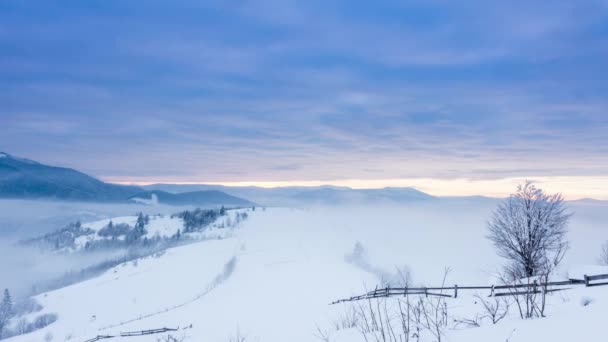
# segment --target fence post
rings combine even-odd
[[[585,286],[588,287],[589,287],[589,276],[585,274],[584,276]]]
[[[454,298],[457,298],[458,294],[458,285],[454,285]]]
[[[424,291],[425,293],[425,297],[428,297],[428,288],[425,287]]]

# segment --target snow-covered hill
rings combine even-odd
[[[233,228],[247,218],[249,209],[232,209],[228,210],[223,209],[198,209],[191,211],[185,211],[170,215],[159,214],[155,215],[143,215],[114,217],[85,223],[75,222],[65,227],[39,237],[22,241],[26,245],[36,245],[57,252],[73,252],[114,248],[136,248],[142,245],[148,246],[155,242],[180,239],[185,236],[190,239],[215,238],[227,236],[232,231],[224,228]]]
[[[176,235],[179,231],[184,232],[184,219],[171,215],[151,215],[148,222],[145,226],[145,233],[142,238],[152,239],[157,238],[169,238]],[[81,224],[84,229],[90,229],[93,233],[78,237],[75,241],[75,249],[78,250],[84,249],[87,244],[99,240],[108,240],[112,237],[99,236],[99,232],[111,222],[115,225],[125,224],[131,227],[136,225],[138,216],[125,216],[106,219]],[[237,210],[227,211],[226,215],[219,218],[207,228],[198,235],[202,237],[221,237],[226,235],[230,231],[223,229],[219,229],[226,227],[228,222],[236,221]],[[124,239],[126,236],[121,236],[117,239]]]
[[[492,206],[451,203],[447,204],[427,203],[404,207],[297,210],[277,208],[250,212],[250,216],[232,236],[169,249],[162,255],[152,256],[117,266],[96,278],[41,295],[36,298],[44,307],[42,313],[57,313],[58,320],[44,329],[7,340],[11,342],[43,341],[51,335],[51,341],[84,341],[99,335],[118,335],[122,332],[168,327],[180,330],[169,334],[185,341],[228,341],[239,332],[249,341],[316,341],[319,330],[327,334],[330,341],[355,342],[365,341],[356,328],[336,330],[335,324],[349,309],[348,304],[328,305],[333,300],[359,294],[397,276],[396,270],[410,270],[414,284],[439,285],[446,265],[452,269],[448,279],[449,284],[488,284],[500,262],[485,237],[485,223]],[[608,310],[608,287],[578,288],[550,295],[547,318],[522,321],[514,313],[495,325],[484,320],[479,328],[457,326],[451,321],[444,337],[445,341],[554,341],[597,340],[604,328],[601,321]],[[596,218],[607,218],[606,207],[589,209],[595,216],[592,224],[585,216],[574,217],[570,230],[571,249],[557,277],[568,276],[566,272],[580,264],[595,264],[601,242],[608,239],[608,232]],[[472,318],[481,308],[473,292],[464,292],[457,298],[446,301],[451,318]],[[154,225],[159,232],[170,234],[176,223],[173,219],[159,217]],[[117,337],[106,341],[156,341],[163,334],[144,337]],[[420,340],[433,341],[428,335]],[[104,225],[100,220],[93,228]]]

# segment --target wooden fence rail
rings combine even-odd
[[[104,339],[112,338],[116,336],[106,335],[99,335],[94,338],[84,341],[85,342],[95,342]]]
[[[156,329],[144,330],[140,331],[126,332],[121,332],[120,335],[121,337],[138,336],[154,334],[167,332],[170,331],[176,331],[179,329],[174,329],[168,328],[164,327],[166,328]]]
[[[586,274],[583,279],[572,279],[564,281],[558,281],[542,283],[535,281],[530,283],[507,285],[473,286],[460,286],[456,285],[447,287],[389,287],[378,289],[378,288],[365,294],[335,301],[329,304],[331,305],[346,302],[356,301],[368,299],[398,296],[416,295],[435,296],[449,297],[458,298],[458,290],[490,290],[490,296],[521,295],[531,293],[552,292],[566,290],[570,289],[572,285],[599,286],[604,285],[608,285],[608,281],[598,283],[597,280],[608,280],[608,274],[587,276]],[[496,293],[497,290],[516,290],[502,293]],[[445,291],[453,291],[453,295],[442,293]],[[560,287],[562,286],[570,286],[566,288],[549,288],[552,287]],[[440,293],[430,291],[441,291]]]
[[[591,282],[599,280],[607,280],[608,278],[608,274],[603,274],[605,275],[595,275],[591,276],[585,275],[584,278],[584,282],[586,286],[593,286],[602,285],[606,285],[606,283],[591,283]]]
[[[165,328],[136,331],[128,332],[121,332],[120,335],[99,335],[94,338],[84,341],[85,342],[96,342],[103,339],[107,339],[117,337],[124,337],[141,336],[162,333],[172,331],[178,331],[180,328],[169,328],[163,327]]]

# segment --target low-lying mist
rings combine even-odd
[[[151,206],[142,204],[90,203],[42,200],[16,200],[2,199],[0,203],[0,290],[7,288],[16,296],[24,296],[43,289],[70,272],[75,273],[102,262],[122,257],[127,252],[119,250],[88,252],[75,255],[56,253],[42,250],[36,247],[22,245],[19,241],[30,238],[37,237],[64,227],[69,224],[76,221],[87,222],[119,216],[134,215],[139,212],[146,214],[172,214],[192,207],[180,207],[164,205]]]
[[[188,206],[181,207],[159,204],[154,206],[134,203],[102,203],[37,200],[22,200],[0,199],[0,240],[18,240],[43,234],[58,229],[76,221],[87,222],[118,216],[133,215],[139,212],[146,214],[170,214],[192,207]]]
[[[81,253],[77,256],[68,254],[61,254],[41,250],[37,248],[19,245],[10,242],[2,241],[0,245],[2,256],[0,263],[0,289],[8,288],[16,297],[25,296],[43,290],[68,273],[76,273],[86,268],[97,264],[106,260],[118,258],[124,255],[125,251],[114,250],[101,252]]]
[[[471,274],[490,274],[496,267],[498,259],[486,257],[495,254],[490,243],[486,238],[486,223],[499,200],[483,198],[451,198],[401,204],[320,206],[316,205],[301,209],[296,223],[292,215],[272,222],[290,227],[294,225],[305,225],[310,227],[310,234],[315,234],[313,228],[334,231],[337,239],[345,244],[344,250],[345,260],[353,265],[386,280],[395,273],[396,267],[407,266],[417,279],[431,281],[433,276],[439,274],[444,266],[467,265],[454,270],[454,277],[462,276],[464,281],[484,281],[484,278],[471,278]],[[106,250],[74,254],[64,254],[42,251],[36,247],[17,244],[18,240],[37,236],[63,227],[69,223],[78,220],[85,222],[119,216],[132,215],[138,212],[172,214],[185,209],[185,207],[139,205],[135,204],[103,204],[42,201],[18,201],[0,200],[0,265],[0,289],[7,288],[17,296],[24,296],[47,288],[68,273],[76,273],[88,267],[125,257],[126,250]],[[608,202],[590,202],[578,201],[566,203],[569,210],[574,213],[570,226],[571,248],[567,255],[567,264],[592,264],[599,255],[601,242],[608,240],[608,229],[604,224],[608,219]],[[435,256],[442,255],[451,250],[449,261]],[[383,251],[401,249],[399,256]],[[265,215],[277,215],[270,207]],[[476,246],[474,250],[466,250],[462,246]],[[270,243],[276,237],[268,236]],[[483,260],[475,261],[483,254]],[[598,248],[586,248],[591,245]],[[595,241],[588,241],[591,236]]]

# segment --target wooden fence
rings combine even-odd
[[[574,285],[597,286],[608,285],[608,281],[604,282],[597,282],[600,280],[608,280],[608,274],[601,274],[603,275],[584,276],[584,279],[572,279],[564,281],[560,281],[540,283],[536,281],[530,283],[507,285],[473,286],[460,286],[456,285],[449,287],[394,287],[378,288],[365,294],[335,301],[329,304],[332,305],[344,302],[358,301],[367,299],[414,295],[436,296],[457,298],[459,290],[490,290],[490,296],[497,296],[520,295],[531,293],[552,292],[570,289]],[[497,292],[495,291],[508,290],[508,292]],[[565,287],[563,288],[552,288],[554,287]]]
[[[84,341],[85,342],[95,342],[104,339],[112,338],[116,336],[106,335],[99,335],[94,338]]]
[[[156,329],[146,330],[130,332],[121,332],[120,335],[121,337],[138,336],[139,336],[162,333],[172,331],[176,331],[179,329],[174,329],[168,328],[164,327],[166,328]]]
[[[94,338],[84,341],[85,342],[96,342],[100,340],[118,337],[126,337],[141,336],[155,334],[168,332],[173,331],[178,331],[180,328],[169,328],[163,327],[165,328],[136,331],[126,332],[121,332],[120,335],[99,335]]]

